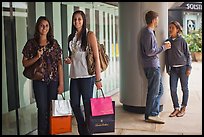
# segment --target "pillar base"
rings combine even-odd
[[[145,112],[145,107],[133,106],[131,106],[123,104],[123,109],[127,111],[136,113],[140,114],[144,114]],[[163,111],[163,105],[160,105],[160,112]]]

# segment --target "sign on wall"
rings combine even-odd
[[[187,33],[191,33],[190,32],[195,30],[196,27],[195,20],[187,20]]]
[[[198,11],[202,12],[202,3],[194,2],[185,2],[179,7],[182,7],[186,9],[187,10],[194,11]]]

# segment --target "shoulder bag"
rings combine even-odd
[[[101,69],[101,72],[105,71],[107,68],[109,64],[110,58],[109,60],[109,56],[106,53],[105,45],[99,43],[99,41],[97,41],[97,44],[99,53],[99,57]],[[86,61],[87,60],[88,73],[91,75],[95,74],[95,62],[93,52],[91,46],[88,42],[88,39],[87,41],[88,45],[86,46],[88,46],[87,51]],[[88,38],[88,35],[87,36]]]
[[[40,59],[38,59],[35,63],[30,66],[24,68],[23,75],[27,78],[33,80],[39,80],[43,79],[45,70],[43,66],[43,61],[41,57]]]

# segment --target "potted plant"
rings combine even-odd
[[[189,46],[189,49],[191,53],[192,59],[194,61],[201,61],[202,59],[202,30],[201,28],[195,31],[193,31],[186,35],[184,37]]]

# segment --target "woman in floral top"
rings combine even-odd
[[[58,44],[57,40],[54,39],[52,28],[50,24],[50,22],[46,17],[42,16],[38,18],[35,28],[35,31],[34,38],[28,40],[23,49],[22,54],[23,52],[23,57],[22,62],[24,67],[27,67],[35,63],[37,60],[42,59],[43,63],[43,66],[45,70],[43,77],[41,80],[33,80],[33,88],[36,101],[36,103],[38,110],[38,134],[40,135],[44,135],[49,134],[49,124],[50,104],[51,100],[53,100],[57,99],[57,95],[58,93],[62,93],[64,90],[63,69],[61,55],[62,55],[62,51],[59,44]]]

